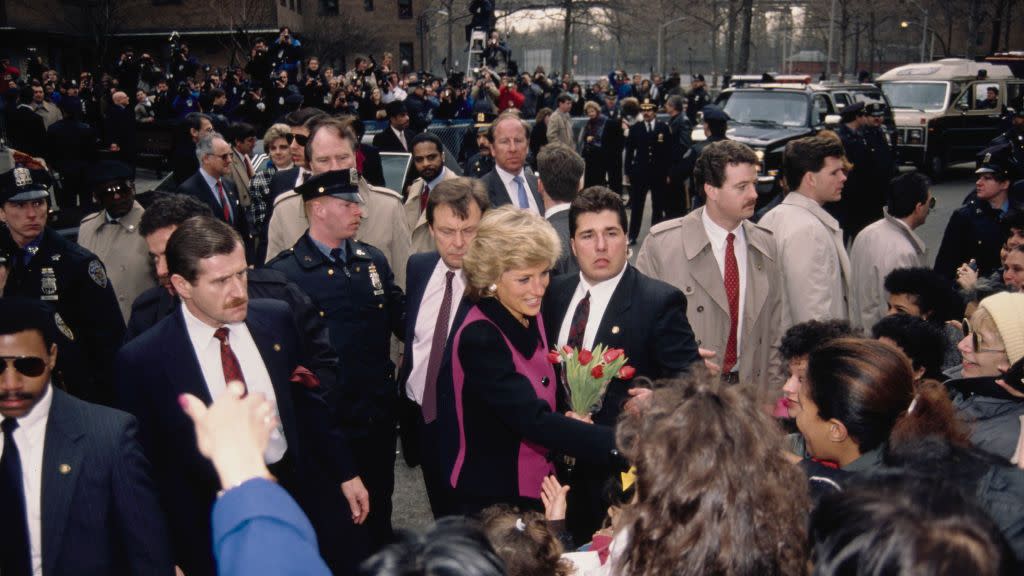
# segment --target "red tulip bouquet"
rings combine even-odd
[[[548,353],[548,358],[551,363],[560,366],[563,383],[568,389],[572,411],[582,416],[598,412],[606,389],[610,381],[615,377],[625,380],[631,379],[635,374],[635,368],[626,364],[628,360],[621,348],[607,348],[601,344],[597,344],[592,351],[582,348],[576,349],[566,346]]]

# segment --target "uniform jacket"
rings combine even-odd
[[[418,178],[408,186],[408,193],[403,207],[405,220],[409,230],[411,242],[410,253],[430,252],[436,249],[435,243],[430,233],[425,210],[420,210],[421,203],[420,199],[425,182],[422,178]],[[451,170],[445,168],[443,180],[447,180],[458,176]]]
[[[692,132],[692,126],[684,114],[680,113],[669,120],[669,126],[672,137],[670,174],[674,182],[682,183],[692,173],[696,160],[697,154],[693,151]]]
[[[866,140],[860,130],[852,130],[845,124],[841,124],[836,131],[842,141],[846,156],[853,166],[844,185],[842,197],[836,204],[830,205],[829,210],[838,220],[848,236],[853,237],[866,226],[881,217],[881,209],[884,202],[884,196],[878,188],[871,154]]]
[[[922,239],[900,220],[886,214],[884,218],[864,228],[856,237],[853,243],[850,257],[852,276],[853,324],[868,330],[886,315],[888,308],[887,294],[884,288],[884,277],[894,269],[926,266],[926,246]]]
[[[934,271],[954,281],[957,267],[974,259],[977,263],[979,276],[989,275],[1001,267],[999,252],[1004,240],[1000,222],[1003,213],[985,201],[972,197],[969,201],[952,213],[936,256]]]
[[[496,169],[492,170],[479,179],[487,186],[491,208],[512,204],[509,194]],[[524,167],[524,174],[526,182],[539,210],[543,210],[544,204],[539,192],[537,175],[528,167]]]
[[[181,393],[191,393],[208,405],[213,400],[203,377],[180,308],[122,348],[117,357],[116,389],[118,405],[139,418],[141,443],[154,467],[154,475],[169,523],[175,562],[188,575],[214,574],[210,532],[210,512],[220,485],[212,463],[198,452],[193,424],[176,400]],[[285,486],[317,527],[321,542],[331,542],[330,519],[323,511],[347,516],[347,509],[341,502],[339,484],[356,475],[346,443],[331,424],[327,405],[317,391],[289,381],[296,367],[309,365],[289,308],[285,303],[270,300],[250,300],[246,323],[273,383],[278,414],[288,447],[285,457],[292,478]]]
[[[410,251],[410,240],[408,228],[404,225],[405,217],[400,194],[389,189],[371,186],[361,177],[359,185],[360,193],[366,203],[364,207],[364,217],[357,235],[357,239],[376,248],[382,252],[395,273],[395,280],[398,287],[405,287],[405,267]],[[276,198],[268,227],[268,238],[267,261],[271,260],[283,251],[290,249],[303,235],[309,226],[302,197],[292,191]]]
[[[549,143],[558,142],[574,148],[575,146],[571,121],[568,114],[558,111],[556,111],[547,118],[547,137]]]
[[[46,128],[43,118],[27,105],[19,105],[8,113],[6,131],[10,140],[9,144],[13,148],[34,157],[43,157],[46,150],[45,146]]]
[[[411,151],[403,146],[400,140],[389,125],[373,137],[372,144],[379,152],[388,152],[407,153]],[[407,129],[403,131],[407,145],[411,145],[411,141],[416,134]]]
[[[472,156],[466,161],[465,168],[465,175],[469,177],[478,178],[482,178],[494,169],[495,162],[492,156],[488,155],[484,155],[477,153]]]
[[[670,166],[672,146],[672,136],[667,124],[659,120],[655,120],[653,133],[648,132],[646,122],[641,120],[631,125],[626,141],[625,156],[625,168],[631,182],[637,184],[663,181],[669,170]]]
[[[724,358],[729,335],[730,315],[723,278],[702,221],[703,207],[694,210],[684,217],[667,221],[654,226],[640,249],[636,266],[642,272],[681,289],[687,300],[686,315],[695,334],[699,346],[716,352],[716,363]],[[737,368],[741,382],[755,384],[766,394],[776,392],[784,382],[778,348],[783,331],[781,324],[782,308],[781,265],[771,231],[745,220],[743,226],[747,247],[746,284],[742,330]]]
[[[376,419],[390,417],[397,394],[395,383],[395,367],[390,357],[390,337],[392,333],[401,338],[404,332],[405,299],[402,290],[395,283],[390,265],[380,250],[368,244],[350,240],[346,242],[346,264],[335,263],[322,253],[305,232],[291,249],[284,251],[268,263],[268,267],[282,273],[308,295],[327,325],[332,348],[339,354],[342,377],[350,385],[351,397],[348,413],[338,415],[358,429],[364,429]]]
[[[844,245],[842,232],[837,221],[812,199],[791,191],[778,206],[767,213],[759,222],[760,226],[772,231],[775,238],[781,270],[783,293],[783,311],[781,327],[783,331],[793,325],[809,320],[841,319],[848,320],[851,316],[850,310],[851,274],[849,261]]]
[[[105,211],[96,212],[85,217],[79,226],[78,243],[98,256],[105,266],[114,290],[123,318],[126,322],[130,316],[132,304],[138,296],[148,289],[156,285],[147,244],[137,230],[144,210],[137,200],[130,211],[115,222],[108,222]]]
[[[74,576],[128,574],[173,575],[173,563],[165,518],[158,497],[151,468],[136,437],[137,423],[134,417],[119,411],[81,401],[52,386],[52,400],[45,433],[42,469],[41,525],[42,569],[44,574]]]
[[[108,405],[111,399],[111,372],[113,359],[123,339],[124,321],[110,280],[102,263],[95,254],[64,238],[47,226],[42,233],[38,250],[26,266],[17,258],[8,278],[3,296],[17,296],[44,301],[59,314],[61,321],[58,326],[71,343],[58,354],[57,367],[67,391],[84,400]]]

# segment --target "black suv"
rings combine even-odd
[[[790,140],[816,134],[826,128],[834,128],[839,122],[839,112],[846,106],[857,101],[886,103],[885,125],[890,144],[895,148],[895,126],[887,101],[879,88],[872,84],[763,83],[724,89],[714,102],[730,116],[728,135],[730,139],[749,145],[761,160],[762,164],[758,182],[759,204],[765,203],[782,189],[779,179],[784,148]],[[703,139],[703,133],[699,126],[694,135],[698,139]]]

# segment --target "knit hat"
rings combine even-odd
[[[979,304],[979,308],[984,308],[994,320],[1000,335],[1005,345],[1010,364],[1014,364],[1024,356],[1024,293],[1001,292],[983,299]]]

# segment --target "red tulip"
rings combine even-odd
[[[623,349],[609,349],[602,355],[603,359],[606,364],[610,364],[623,355]]]
[[[604,364],[598,364],[591,369],[591,373],[592,377],[597,378],[602,378],[604,375]]]
[[[563,345],[562,350],[566,355],[571,355],[573,352],[573,348],[567,345]]]
[[[592,352],[584,348],[579,351],[578,356],[578,360],[581,365],[586,365],[590,363],[593,357]]]
[[[629,380],[635,376],[636,370],[633,366],[625,365],[620,368],[618,374],[618,378],[625,380]]]
[[[560,354],[555,351],[550,351],[547,356],[548,360],[551,364],[560,364],[562,360]]]

